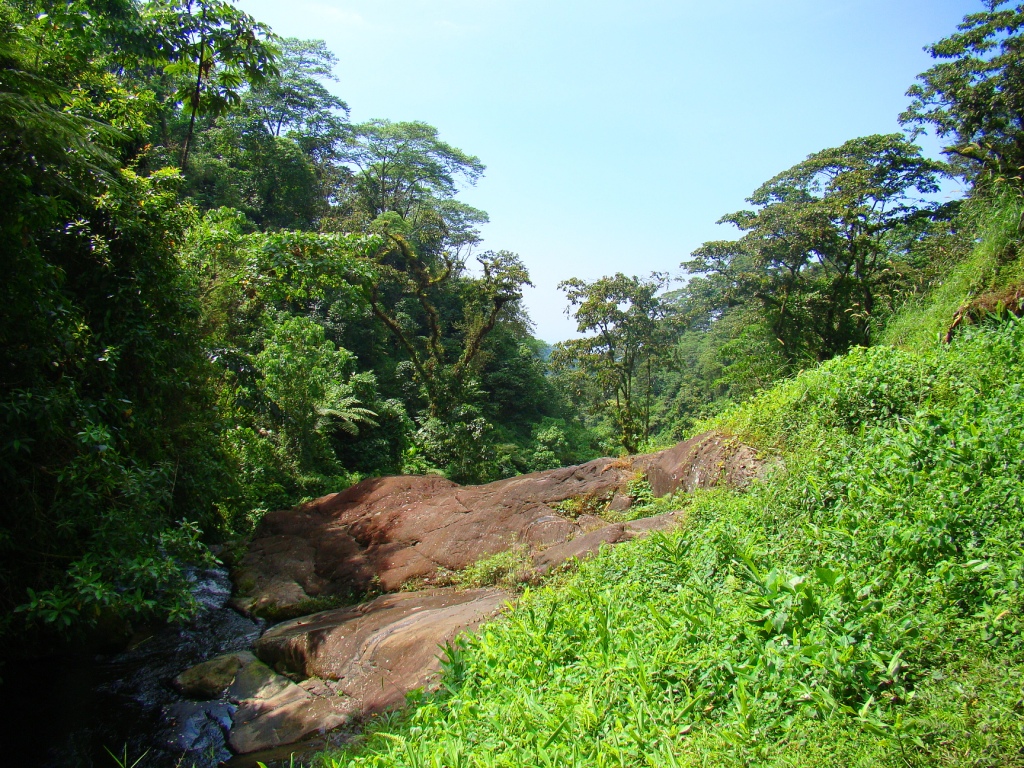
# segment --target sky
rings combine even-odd
[[[906,89],[934,62],[922,48],[952,33],[964,15],[982,9],[980,0],[638,0],[627,2],[546,0],[240,0],[237,5],[284,36],[324,40],[339,59],[332,90],[348,102],[354,123],[374,118],[424,121],[438,128],[441,139],[479,157],[488,168],[482,180],[460,192],[460,199],[489,213],[482,248],[519,252],[535,284],[523,297],[539,338],[552,342],[577,335],[558,282],[574,277],[591,280],[618,272],[644,276],[656,271],[682,277],[681,263],[706,240],[735,238],[735,229],[714,223],[722,216],[746,207],[745,200],[759,185],[817,151],[863,135],[901,131],[897,115],[907,107]],[[926,136],[921,145],[935,157],[940,144]]]

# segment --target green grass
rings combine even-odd
[[[498,586],[514,590],[519,589],[530,576],[532,563],[527,545],[514,541],[508,549],[480,559],[463,570],[452,574],[451,583],[460,588],[476,588]]]
[[[402,712],[371,721],[365,736],[346,752],[319,756],[323,766],[791,766],[1024,766],[1024,380],[1024,322],[969,327],[952,345],[935,345],[917,355],[889,348],[862,350],[794,378],[713,422],[782,457],[774,473],[742,495],[722,488],[692,495],[683,528],[605,551],[556,583],[524,594],[515,610],[449,650],[443,688]]]
[[[945,335],[957,310],[964,304],[981,293],[1024,282],[1024,253],[1020,252],[1021,227],[1024,214],[1024,200],[1016,190],[1007,188],[993,200],[983,200],[978,203],[980,222],[977,226],[979,236],[976,244],[964,261],[952,255],[947,263],[937,265],[942,279],[934,289],[910,301],[888,322],[879,339],[880,343],[908,349],[917,349],[931,344]]]

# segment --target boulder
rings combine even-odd
[[[255,660],[252,654],[247,652],[239,652],[223,655],[197,665],[178,675],[173,681],[175,687],[183,694],[193,699],[208,700],[220,697],[229,686],[234,682],[237,672],[244,666]]]
[[[238,705],[233,714],[228,741],[234,752],[245,754],[295,742],[315,732],[322,733],[347,723],[352,715],[351,703],[337,691],[326,686],[300,685],[277,673],[259,661],[253,661],[240,670],[228,691],[228,697]]]
[[[322,733],[346,723],[352,717],[353,705],[339,689],[314,678],[298,684],[273,670],[249,652],[238,652],[220,656],[186,670],[174,679],[175,686],[187,696],[215,701],[181,702],[167,708],[164,715],[167,746],[181,752],[191,751],[214,752],[219,760],[231,757],[225,746],[225,740],[235,752],[245,754],[295,742],[315,732]]]
[[[463,487],[437,476],[409,476],[373,478],[296,508],[268,513],[234,573],[238,593],[234,604],[242,610],[284,616],[309,612],[310,601],[334,598],[340,602],[355,599],[372,590],[393,591],[412,580],[429,580],[437,572],[462,570],[477,561],[520,542],[535,553],[570,542],[583,533],[599,530],[604,524],[590,513],[618,496],[617,506],[624,506],[626,484],[639,473],[645,473],[656,496],[723,483],[742,488],[761,472],[762,463],[753,450],[717,433],[706,433],[658,453],[617,459],[601,458],[581,465],[528,474],[480,486]],[[587,499],[586,513],[572,520],[555,506],[568,499]]]

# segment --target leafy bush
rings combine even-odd
[[[30,237],[18,226],[4,230],[6,243],[17,246],[19,296],[6,295],[0,313],[0,355],[5,373],[0,394],[0,473],[6,492],[0,512],[0,613],[8,625],[15,617],[38,626],[74,631],[114,614],[122,620],[185,616],[191,604],[182,572],[185,560],[199,557],[196,525],[216,529],[215,500],[230,483],[219,447],[210,366],[203,352],[197,326],[198,304],[195,287],[174,252],[195,212],[177,202],[178,172],[162,171],[145,178],[126,170],[100,197],[58,211]],[[60,214],[74,211],[75,220],[61,223]]]

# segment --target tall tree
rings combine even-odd
[[[475,257],[480,269],[480,277],[461,276],[462,264],[449,251],[433,262],[423,259],[403,235],[392,233],[376,256],[376,278],[364,284],[372,311],[398,340],[407,353],[427,401],[429,417],[447,418],[457,404],[465,400],[468,386],[478,370],[483,342],[504,314],[516,310],[524,286],[531,285],[528,273],[517,254],[506,251],[488,251]],[[462,316],[458,329],[461,343],[453,344],[444,323],[437,303],[440,296],[452,289],[461,291],[463,300]],[[422,334],[400,315],[401,300],[413,300],[422,313],[425,329]],[[402,298],[394,303],[388,296],[387,287],[397,288]]]
[[[180,84],[175,96],[189,114],[189,122],[182,145],[180,167],[186,169],[197,115],[220,115],[241,103],[243,86],[260,82],[269,75],[277,73],[273,36],[269,28],[238,9],[226,0],[154,0],[146,9],[146,14],[158,39],[160,55],[166,60],[165,70]]]
[[[927,48],[932,57],[941,61],[918,77],[921,82],[910,87],[911,106],[901,115],[901,123],[919,128],[932,127],[939,137],[952,140],[943,150],[953,157],[962,172],[972,177],[983,169],[998,175],[1019,176],[1024,165],[1024,16],[1024,4],[1008,7],[1008,0],[985,0],[986,10],[966,16],[957,33]]]
[[[292,132],[301,136],[319,136],[335,142],[343,138],[349,112],[348,104],[328,90],[324,81],[337,81],[334,70],[338,60],[322,40],[305,40],[294,38],[283,38],[278,41],[279,53],[277,60],[278,73],[255,84],[246,98],[246,108],[257,115],[268,135],[281,136]]]
[[[731,223],[745,233],[740,240],[706,242],[683,266],[691,273],[708,276],[695,286],[721,310],[750,302],[760,307],[767,326],[791,364],[828,359],[857,344],[869,344],[873,325],[899,270],[899,261],[941,206],[921,197],[938,191],[938,182],[946,167],[923,157],[918,147],[899,134],[866,136],[817,153],[765,183],[747,200],[757,208],[726,215],[719,223]]]
[[[618,274],[589,283],[577,278],[561,282],[558,287],[566,292],[571,307],[567,310],[576,319],[578,332],[596,334],[556,344],[552,356],[552,363],[561,369],[575,371],[584,383],[588,380],[596,384],[594,408],[610,412],[622,445],[629,453],[636,453],[650,432],[653,379],[658,359],[665,347],[665,340],[659,330],[659,323],[664,311],[664,305],[657,295],[666,283],[665,275],[653,274],[649,280]]]
[[[352,140],[346,157],[356,171],[351,192],[353,208],[370,220],[388,213],[395,213],[405,222],[406,230],[414,245],[423,253],[472,246],[479,241],[477,227],[487,221],[486,213],[454,199],[460,183],[474,184],[486,169],[479,159],[441,140],[435,127],[419,122],[393,122],[385,120],[374,120],[352,126]]]

